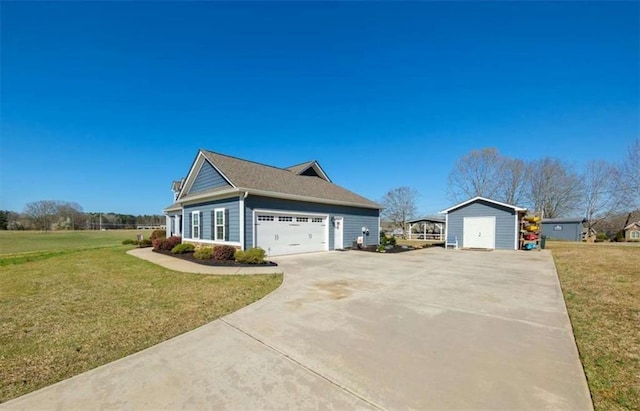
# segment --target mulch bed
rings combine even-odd
[[[192,262],[197,264],[209,266],[230,267],[257,267],[274,266],[278,265],[274,262],[270,261],[266,261],[261,264],[245,264],[239,263],[235,261],[219,261],[212,259],[204,260],[196,259],[193,255],[193,253],[174,254],[169,251],[159,250],[154,249],[153,252],[181,259]]]
[[[399,246],[397,245],[390,248],[385,249],[384,253],[399,253],[416,250],[421,248],[417,248],[410,246]],[[358,248],[352,248],[356,251],[375,252],[379,252],[376,245],[368,245],[370,246],[365,246]]]

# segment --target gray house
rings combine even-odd
[[[454,237],[459,247],[464,248],[493,249],[504,249],[517,250],[519,245],[519,222],[522,215],[526,213],[526,209],[481,197],[476,197],[439,212],[445,214],[445,237],[448,243]]]
[[[572,241],[583,241],[585,234],[585,224],[587,220],[584,218],[556,218],[552,219],[545,219],[541,222],[542,234],[549,239],[565,240]]]
[[[332,183],[317,161],[310,161],[287,168],[278,168],[200,149],[186,177],[173,185],[174,203],[164,210],[167,220],[167,235],[183,235],[183,241],[210,245],[225,244],[242,249],[261,246],[270,256],[350,248],[359,238],[367,245],[377,245],[379,241],[380,205]]]

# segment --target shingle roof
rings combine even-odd
[[[424,222],[441,223],[445,223],[445,219],[437,216],[426,216],[428,217],[417,218],[409,221],[407,222],[411,224],[419,222]]]
[[[202,154],[230,180],[239,190],[244,189],[262,191],[306,197],[310,199],[329,200],[341,203],[348,203],[369,208],[382,208],[378,204],[337,185],[317,177],[298,175],[290,169],[283,169],[233,157],[201,149]]]
[[[494,200],[480,196],[477,196],[461,203],[455,205],[445,210],[438,212],[444,214],[459,208],[477,201],[482,201],[502,206],[508,208],[514,209],[516,211],[523,212],[527,210],[524,208],[518,207],[514,205],[504,203]]]
[[[312,165],[315,162],[312,160],[310,161],[309,161],[292,166],[286,168],[286,169],[295,174],[299,174]]]
[[[577,217],[575,218],[546,218],[541,221],[541,223],[585,223],[587,220],[583,217]]]

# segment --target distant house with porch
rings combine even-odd
[[[638,221],[630,224],[624,228],[624,235],[625,241],[640,241],[640,221]]]

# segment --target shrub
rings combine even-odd
[[[264,262],[265,252],[262,248],[252,248],[246,251],[240,250],[235,251],[235,258],[239,263],[250,264],[260,264]]]
[[[138,242],[137,243],[139,248],[144,248],[153,246],[152,245],[152,241],[149,239],[144,239]]]
[[[226,261],[233,260],[237,248],[231,246],[225,245],[214,246],[212,257],[215,260],[222,261]]]
[[[175,246],[171,249],[171,253],[176,254],[183,254],[185,253],[194,252],[195,248],[193,244],[187,243],[183,243]]]
[[[210,259],[212,258],[214,249],[211,247],[202,247],[194,251],[194,258],[202,260]]]
[[[138,241],[131,239],[126,239],[122,241],[123,246],[124,245],[137,245],[138,243]]]
[[[153,231],[150,237],[151,240],[158,239],[165,239],[166,237],[166,230],[163,230],[159,229]]]
[[[625,234],[623,230],[621,230],[617,232],[615,236],[614,241],[619,242],[624,242],[625,240]]]
[[[164,239],[154,239],[150,241],[152,241],[152,245],[154,250],[160,250]]]
[[[176,245],[181,244],[182,240],[182,237],[178,236],[172,236],[163,240],[161,243],[159,247],[160,250],[167,251],[171,251]]]
[[[390,245],[395,246],[396,244],[396,238],[394,237],[387,237],[386,235],[382,234],[380,237],[380,245],[384,247],[385,246]]]

